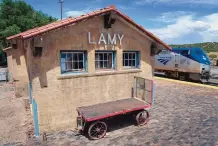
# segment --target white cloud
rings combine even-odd
[[[121,6],[117,6],[118,9],[126,10],[130,10],[135,8],[131,6],[119,5]]]
[[[85,13],[84,11],[67,11],[66,13],[65,11],[65,15],[68,17],[71,16],[75,17],[81,15]]]
[[[70,10],[65,12],[65,14],[67,17],[72,16],[74,17],[82,15],[89,12],[91,10],[85,9],[83,10]]]
[[[68,18],[70,16],[75,17],[88,13],[96,10],[100,8],[90,9],[92,8],[85,8],[87,9],[79,10],[69,10],[65,12],[65,14]]]
[[[157,21],[167,23],[171,23],[177,21],[178,17],[180,17],[188,15],[192,15],[196,14],[192,12],[179,11],[176,11],[172,12],[168,12],[160,14],[160,17],[158,17],[150,20],[155,21]]]
[[[150,29],[151,33],[152,32],[168,43],[172,44],[173,43],[189,43],[213,41],[218,41],[218,17],[218,13],[216,13],[196,19],[193,15],[187,15],[176,18],[178,19],[172,24],[170,24],[164,27],[155,29]]]
[[[200,5],[198,4],[203,5],[201,4],[208,5],[218,5],[218,1],[216,0],[136,0],[135,3],[139,5],[144,5],[150,3],[159,3],[172,4],[170,5],[175,4],[193,4]]]

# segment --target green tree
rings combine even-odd
[[[57,20],[57,19],[47,15],[39,11],[35,11],[31,6],[22,0],[2,0],[2,2],[0,2],[0,52],[1,52],[3,48],[7,47],[7,42],[6,38],[9,36],[25,31],[32,28],[42,26]]]

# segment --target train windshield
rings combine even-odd
[[[199,55],[203,55],[204,54],[202,50],[195,50],[196,54]]]
[[[195,53],[199,56],[202,57],[203,60],[205,60],[209,61],[209,59],[207,55],[205,54],[203,50],[199,49],[197,49],[196,51],[195,49]]]

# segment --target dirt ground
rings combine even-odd
[[[47,145],[52,146],[56,145],[87,146],[103,146],[107,145],[114,146],[126,146],[130,145],[149,146],[169,146],[173,145],[213,146],[218,146],[218,90],[184,84],[160,80],[156,80],[155,101],[154,107],[149,110],[150,116],[150,120],[147,125],[140,127],[135,126],[133,120],[129,119],[121,119],[109,125],[109,130],[106,136],[102,140],[91,141],[83,135],[78,135],[72,130],[68,130],[52,133],[48,133],[47,140],[43,142],[42,137],[40,137],[29,139],[22,145],[29,145],[34,146]],[[22,117],[21,115],[17,116],[13,115],[17,122],[12,122],[15,127],[10,127],[10,131],[7,132],[8,134],[15,133],[21,137],[4,138],[12,141],[10,142],[15,142],[19,139],[25,139],[25,137],[21,135],[22,128],[18,129],[22,124],[23,120],[17,117]],[[15,114],[11,108],[15,106],[13,106],[8,110]],[[20,143],[16,144],[10,143],[14,145],[20,145]],[[7,119],[7,123],[12,120]],[[19,108],[19,104],[15,107]],[[5,132],[0,131],[1,134]],[[21,99],[15,99],[19,101]]]
[[[12,84],[7,84],[3,82],[0,82],[0,146],[4,144],[11,146],[12,145],[19,145],[25,143],[27,137],[26,137],[29,126],[33,126],[28,122],[32,119],[29,119],[31,115],[29,115],[31,111],[26,110],[24,100],[27,98],[23,97],[19,98],[15,98],[14,93],[14,89]]]

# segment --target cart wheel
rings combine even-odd
[[[90,125],[90,126],[88,130],[88,134],[91,139],[96,140],[103,138],[106,134],[107,130],[107,126],[105,122],[98,121],[93,123]]]
[[[149,115],[148,111],[144,110],[144,111],[139,112],[136,117],[136,119],[137,125],[141,126],[146,124],[147,123],[149,119]]]

